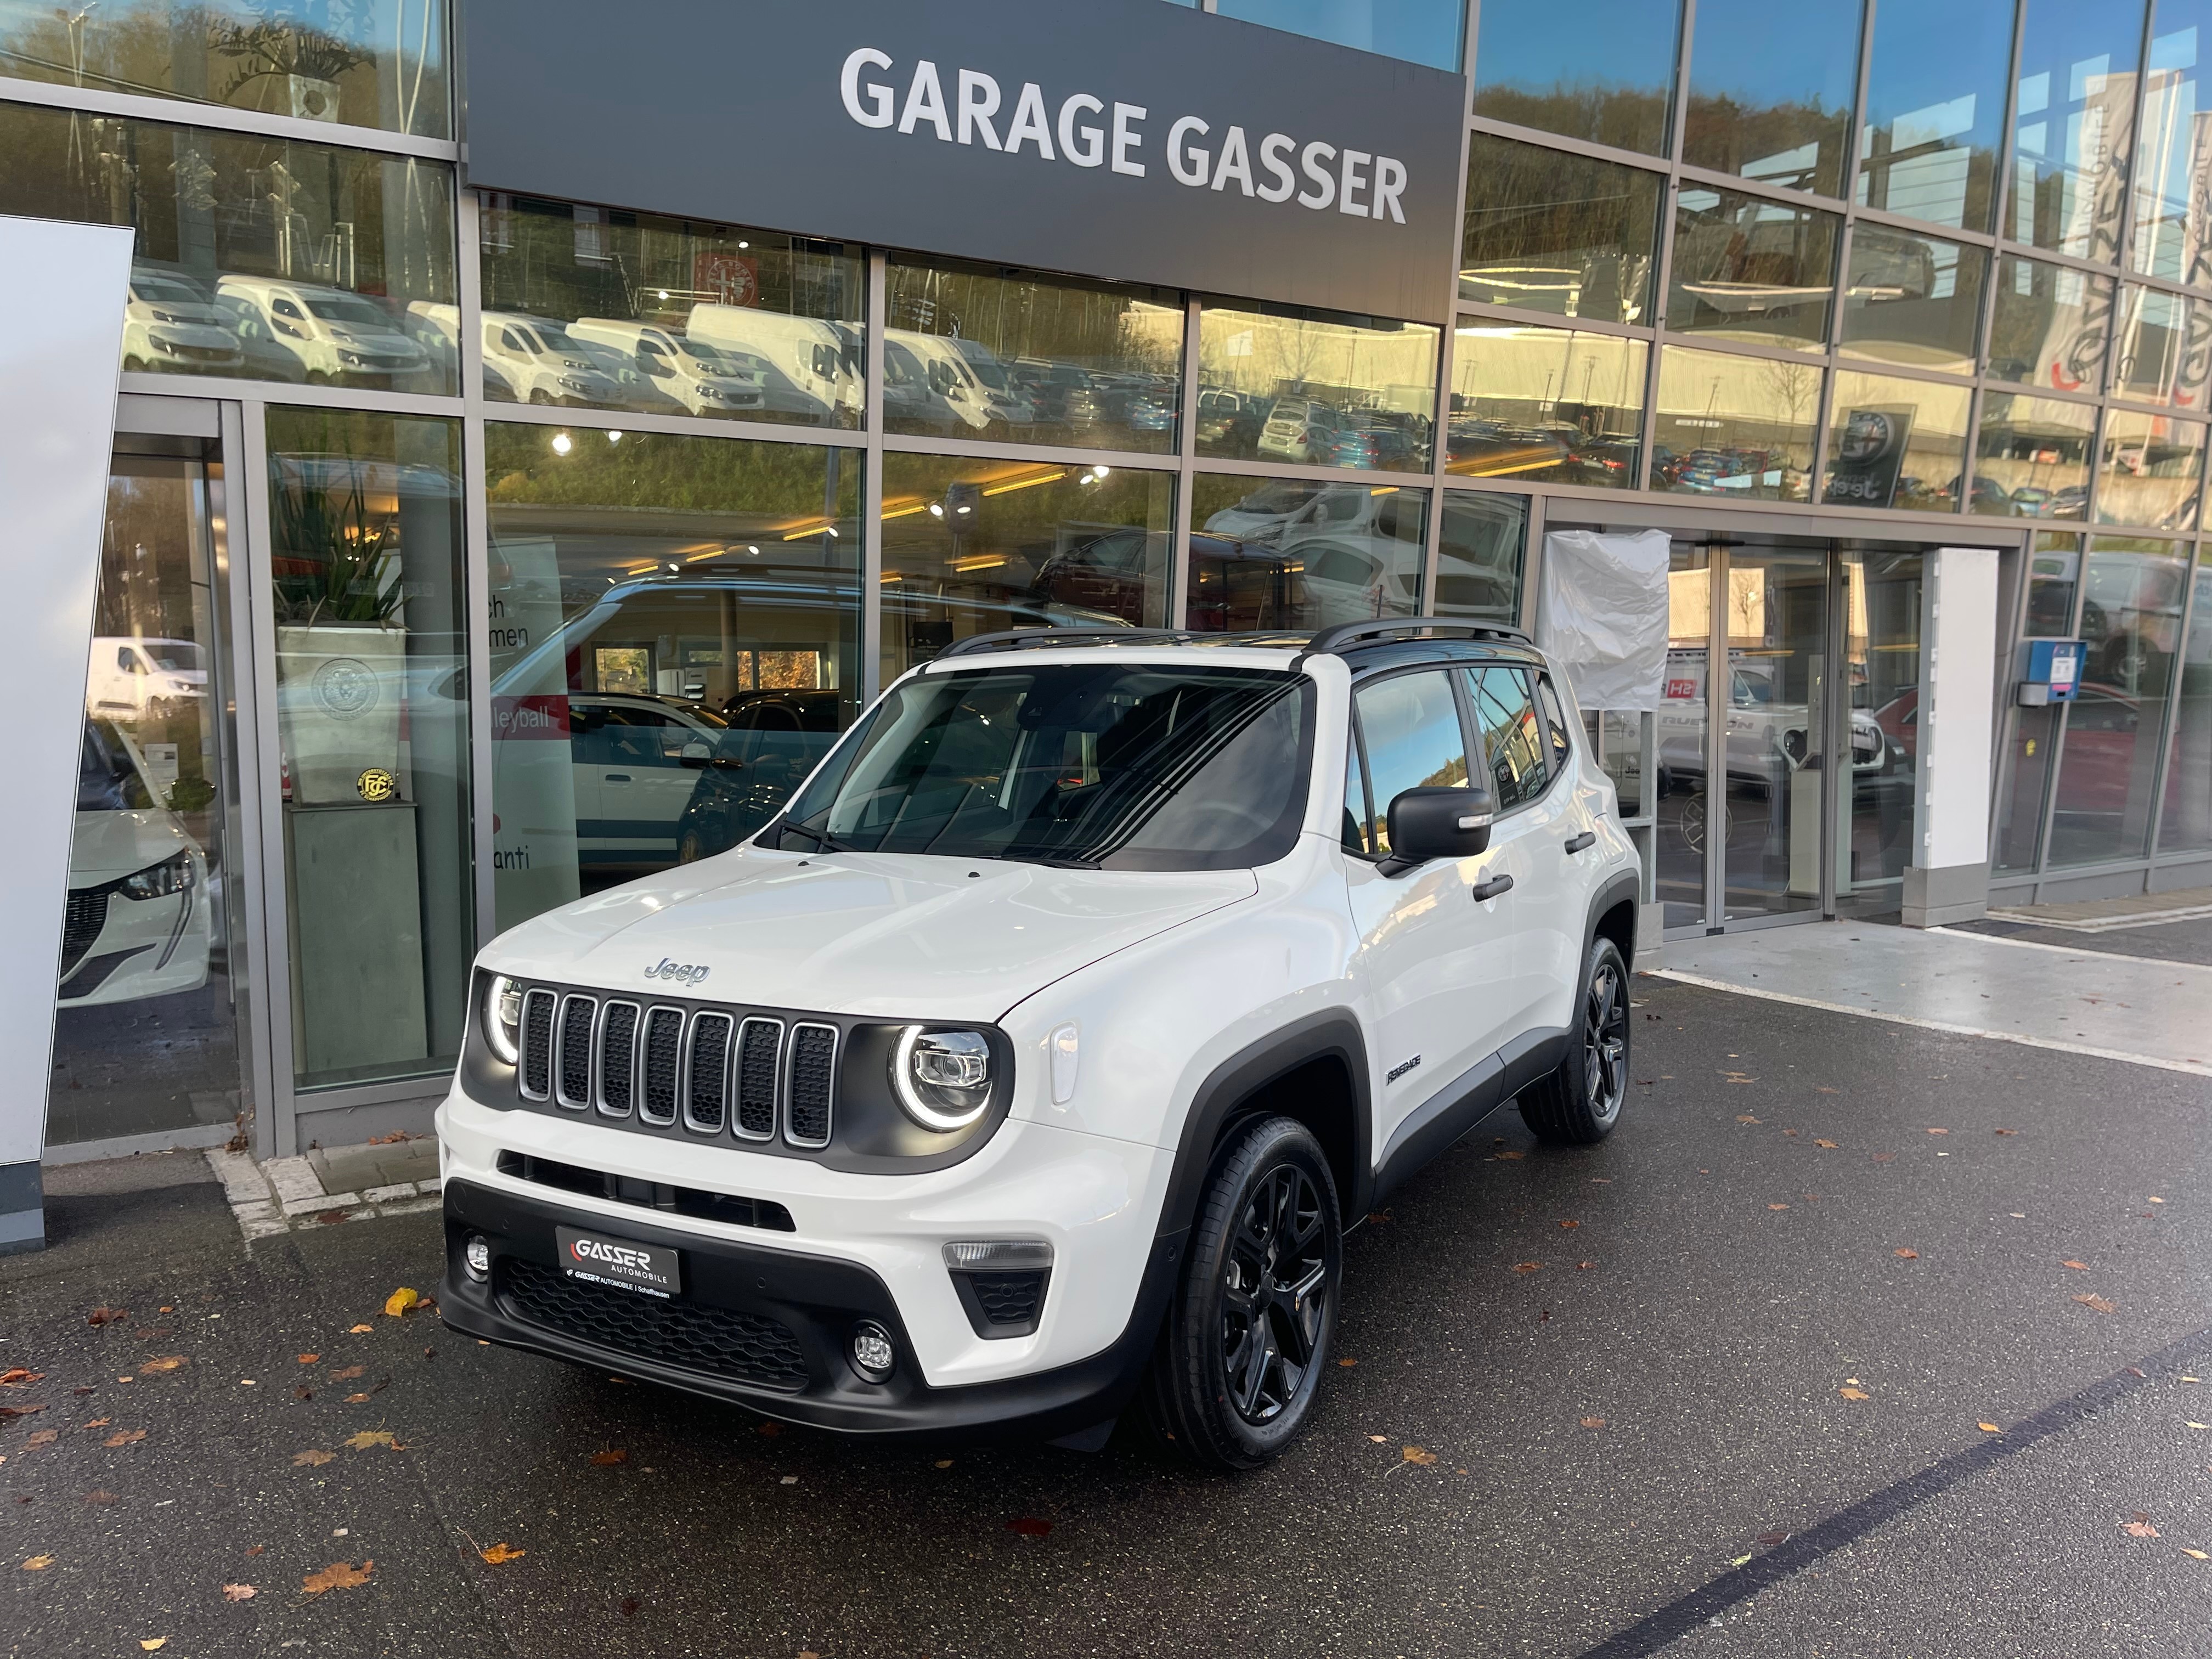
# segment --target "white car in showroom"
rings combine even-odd
[[[122,1002],[196,989],[208,978],[213,921],[207,860],[178,815],[161,802],[136,744],[112,720],[95,717],[86,723],[81,755],[58,1000],[63,1008]]]
[[[831,750],[781,812],[744,845],[543,915],[495,939],[477,958],[464,1057],[439,1114],[447,1261],[441,1310],[459,1332],[879,1440],[1019,1435],[1096,1446],[1130,1406],[1201,1465],[1249,1469],[1276,1455],[1310,1418],[1332,1358],[1343,1286],[1342,1235],[1394,1188],[1510,1100],[1543,1140],[1586,1146],[1615,1127],[1627,1089],[1638,860],[1565,687],[1522,634],[1432,619],[1393,619],[1289,637],[1052,629],[964,639],[899,680]]]

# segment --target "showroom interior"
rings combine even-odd
[[[809,229],[521,193],[468,172],[455,13],[445,0],[246,5],[137,0],[94,10],[0,0],[0,213],[135,228],[47,1129],[55,1158],[232,1141],[269,1157],[423,1128],[459,1045],[468,963],[483,939],[536,914],[750,836],[881,687],[957,638],[1054,623],[1237,631],[1420,614],[1534,627],[1547,533],[1662,530],[1670,538],[1666,690],[1657,714],[1586,714],[1672,937],[1845,915],[1896,921],[1918,837],[1923,644],[1938,549],[1995,549],[2000,563],[1987,883],[1990,902],[2105,896],[2212,881],[2212,560],[2199,536],[2212,362],[2212,117],[2195,106],[2212,0],[1602,0],[1561,20],[1499,0],[1222,0],[1193,20],[1222,76],[1276,30],[1465,76],[1456,246],[1428,318],[1356,314],[979,259],[954,212],[927,248],[827,240]],[[2022,706],[2021,653],[2035,639],[2085,642],[2079,696]]]

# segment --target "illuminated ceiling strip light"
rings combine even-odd
[[[918,502],[912,505],[885,511],[881,515],[881,521],[886,522],[927,511],[928,504],[925,502]]]
[[[1018,490],[1060,480],[1066,476],[1066,469],[1060,469],[1038,476],[985,488],[981,493],[986,497],[995,496]]]

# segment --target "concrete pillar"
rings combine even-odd
[[[1991,549],[1942,548],[1930,555],[1923,596],[1913,860],[1903,874],[1903,921],[1907,927],[1931,927],[1978,918],[1986,912],[1989,874],[1988,830],[1995,738],[1999,554]]]

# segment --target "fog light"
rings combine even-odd
[[[855,1370],[870,1382],[882,1382],[889,1378],[895,1363],[895,1350],[891,1336],[883,1326],[872,1320],[862,1320],[854,1326],[851,1344],[852,1357]]]
[[[490,1263],[490,1251],[488,1240],[480,1235],[471,1235],[465,1243],[464,1258],[465,1269],[471,1279],[480,1282],[488,1278]]]

